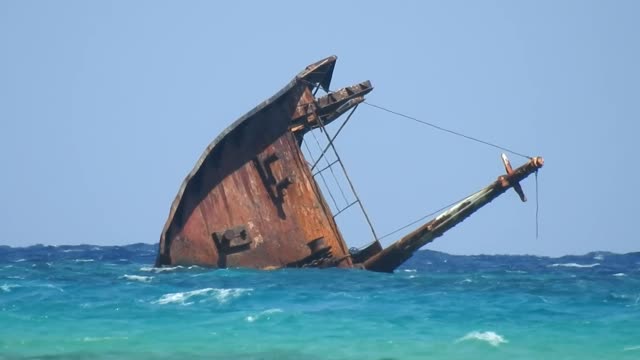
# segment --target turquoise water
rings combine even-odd
[[[470,359],[640,359],[640,253],[621,255],[601,253],[559,258],[524,256],[453,256],[424,250],[393,275],[353,270],[326,269],[262,271],[232,269],[213,271],[197,267],[153,269],[156,246],[138,244],[124,247],[75,246],[14,248],[0,247],[0,359]]]

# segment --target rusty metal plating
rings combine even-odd
[[[309,65],[280,91],[229,126],[208,146],[182,184],[174,201],[161,234],[156,265],[198,265],[212,267],[248,267],[266,269],[286,267],[357,267],[377,271],[393,271],[423,245],[433,240],[511,187],[524,197],[519,182],[543,166],[542,158],[534,158],[514,171],[505,159],[506,174],[492,184],[385,249],[377,240],[366,248],[356,251],[350,251],[337,226],[331,211],[300,148],[303,138],[308,132],[325,126],[361,103],[373,88],[369,80],[329,93],[336,57],[332,56]],[[329,94],[316,98],[313,91],[321,87]],[[327,133],[328,147],[333,145],[333,139]]]

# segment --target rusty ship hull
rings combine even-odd
[[[215,268],[240,267],[267,269],[286,267],[356,267],[377,271],[392,271],[422,246],[432,240],[511,187],[519,187],[518,182],[542,167],[542,158],[535,158],[516,170],[512,170],[479,192],[481,196],[473,198],[426,224],[384,249],[378,240],[357,252],[351,252],[335,221],[334,216],[314,178],[311,167],[304,156],[300,146],[306,133],[329,124],[358,105],[373,88],[368,81],[330,92],[330,84],[337,57],[331,56],[308,66],[276,94],[233,123],[208,146],[180,187],[161,234],[156,265],[197,265]],[[313,94],[321,87],[328,93],[318,98]]]

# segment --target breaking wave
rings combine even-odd
[[[548,266],[551,267],[561,267],[580,268],[590,268],[595,267],[600,265],[600,263],[587,264],[567,263],[555,263]]]
[[[157,273],[174,271],[177,270],[182,269],[185,267],[177,265],[179,266],[169,267],[152,267],[146,266],[147,267],[142,267],[138,270],[145,272],[153,272]]]
[[[128,337],[122,336],[124,337],[111,337],[108,336],[104,337],[86,337],[82,338],[82,341],[85,342],[98,342],[116,340],[128,340]]]
[[[6,284],[2,284],[4,285],[0,286],[0,290],[1,290],[8,293],[12,291],[11,289],[15,288],[20,287],[20,285]]]
[[[275,309],[269,309],[262,312],[254,316],[248,316],[244,319],[248,322],[253,322],[262,318],[266,318],[268,321],[271,317],[270,315],[278,313],[283,313],[283,310],[278,308],[273,308]]]
[[[500,345],[508,342],[504,337],[492,331],[481,332],[477,331],[474,331],[467,334],[463,337],[457,340],[457,342],[472,340],[482,341],[496,347]]]
[[[188,300],[194,297],[205,296],[212,296],[221,304],[226,303],[232,299],[240,296],[245,293],[251,292],[254,289],[242,288],[216,289],[215,288],[206,288],[185,292],[169,293],[162,296],[157,300],[152,303],[164,305],[167,304],[174,304],[189,305],[194,303],[192,302],[188,302]]]
[[[125,274],[122,278],[126,280],[132,281],[147,282],[145,283],[152,282],[150,281],[154,278],[152,276],[148,276],[132,275]]]

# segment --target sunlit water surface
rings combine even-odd
[[[74,246],[14,248],[0,247],[0,359],[470,359],[640,359],[640,252],[622,255],[603,253],[557,258],[525,256],[453,256],[424,250],[392,275],[353,270],[327,269],[261,271],[232,269],[215,271],[197,267],[152,268],[157,246],[137,244],[123,247]]]

